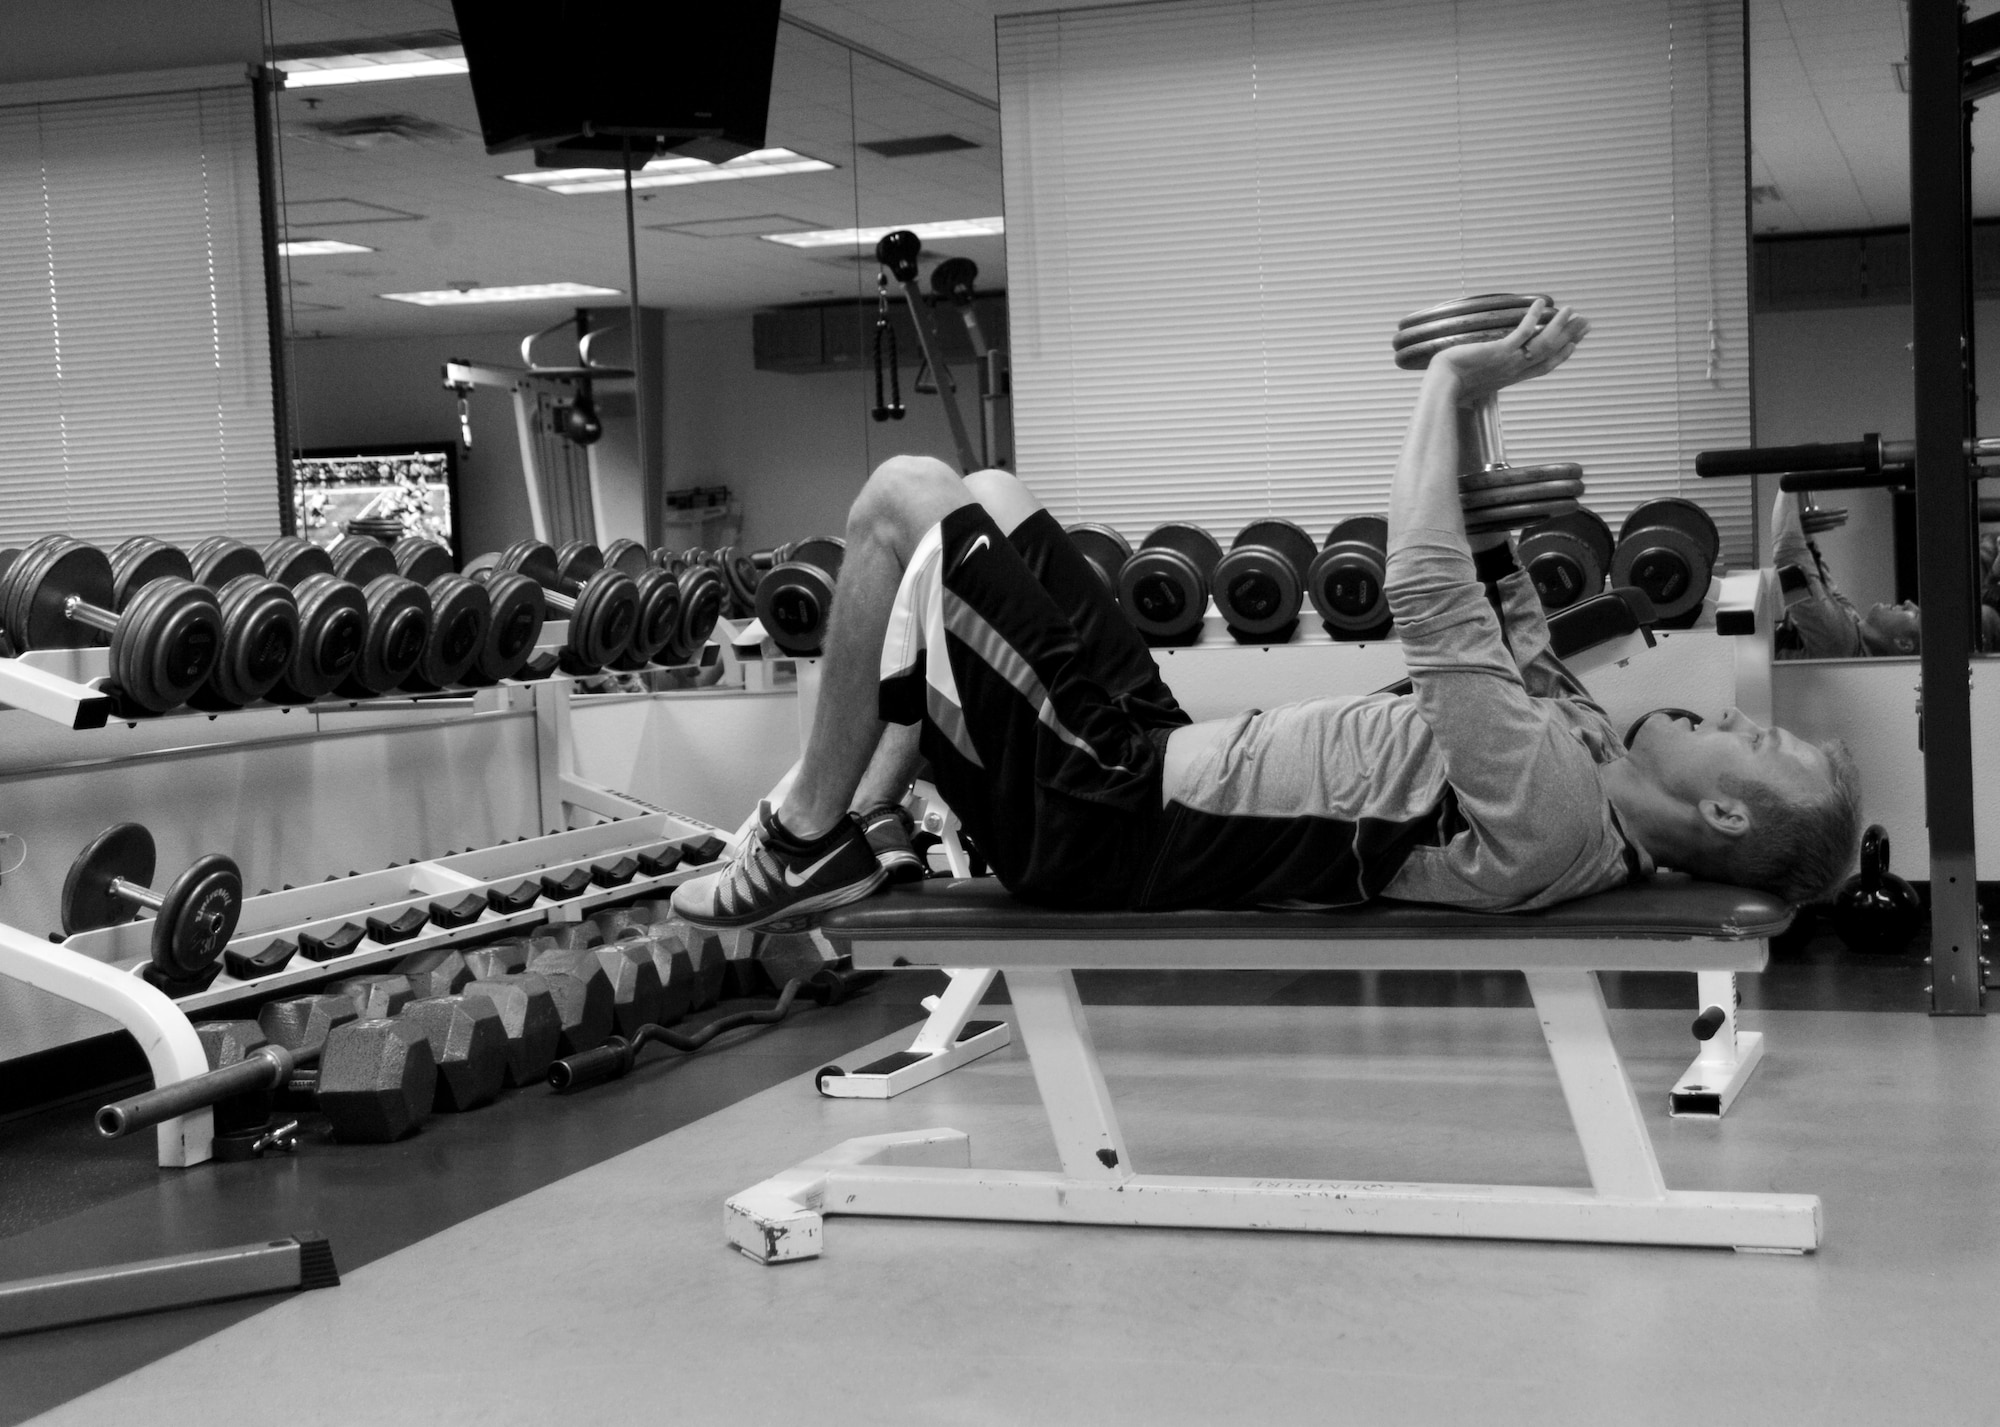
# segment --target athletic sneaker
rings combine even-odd
[[[868,844],[892,884],[924,879],[928,869],[913,846],[914,822],[907,810],[900,804],[884,803],[857,815]]]
[[[766,801],[759,806],[756,823],[733,858],[715,872],[681,884],[672,897],[673,911],[694,926],[718,929],[767,928],[793,930],[807,926],[818,913],[866,897],[889,876],[877,860],[857,822],[845,815],[832,830],[809,844],[797,841],[784,830]]]

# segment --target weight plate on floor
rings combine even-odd
[[[442,576],[454,573],[454,564],[451,554],[443,545],[427,537],[411,535],[398,540],[391,551],[396,571],[408,579],[427,587]]]
[[[211,536],[197,543],[188,553],[195,581],[216,592],[231,581],[244,575],[266,576],[267,572],[261,556],[256,550],[240,541],[226,536]]]
[[[113,576],[112,610],[122,612],[145,584],[155,579],[170,576],[193,580],[192,564],[185,552],[149,536],[137,536],[124,541],[110,553]]]
[[[1466,512],[1466,527],[1469,534],[1484,533],[1521,528],[1540,521],[1573,513],[1582,507],[1575,498],[1551,498],[1489,507]]]
[[[153,712],[164,713],[183,704],[209,679],[221,652],[222,618],[214,593],[203,586],[168,576],[144,587],[124,614],[111,644],[110,679],[134,703]]]
[[[1692,539],[1712,566],[1720,554],[1719,532],[1712,518],[1701,506],[1681,498],[1661,498],[1643,503],[1632,511],[1621,524],[1619,538],[1621,544],[1629,533],[1649,527],[1668,526],[1680,529]]]
[[[652,559],[642,544],[628,538],[620,538],[612,541],[604,549],[602,558],[606,567],[618,569],[637,580],[644,571],[655,567]]]
[[[317,574],[334,575],[333,560],[325,549],[297,536],[279,536],[265,546],[262,555],[268,576],[296,590],[308,577]]]
[[[415,670],[428,640],[432,621],[428,596],[424,588],[394,573],[377,576],[362,590],[369,620],[360,655],[340,691],[352,697],[368,697],[394,690]]]
[[[463,575],[448,572],[434,578],[425,586],[432,612],[431,627],[422,654],[407,686],[434,690],[461,683],[486,645],[493,608],[487,587]]]
[[[1342,521],[1333,528],[1308,569],[1307,591],[1316,611],[1331,632],[1352,635],[1372,632],[1387,624],[1390,618],[1383,584],[1386,572],[1387,520],[1370,515]]]
[[[822,650],[833,601],[836,583],[819,564],[793,560],[772,568],[758,583],[756,613],[777,648],[790,656],[815,656]]]
[[[276,580],[255,576],[243,576],[226,584],[220,594],[221,644],[208,688],[222,703],[240,707],[262,698],[290,668],[298,647],[301,627],[298,608],[291,590]]]
[[[1511,307],[1526,308],[1539,299],[1555,306],[1554,299],[1547,294],[1489,293],[1453,299],[1410,313],[1399,321],[1398,328],[1405,329],[1462,315]]]
[[[300,618],[300,635],[289,667],[267,695],[273,702],[289,704],[307,703],[332,691],[349,675],[360,656],[367,632],[367,606],[361,591],[328,570],[305,575],[293,591]]]
[[[106,637],[93,627],[71,620],[63,608],[71,595],[101,609],[110,609],[113,588],[110,562],[101,550],[66,536],[43,537],[25,548],[7,574],[6,630],[17,649],[86,648],[102,645]]]
[[[381,577],[398,573],[396,560],[388,547],[375,540],[356,535],[346,535],[335,543],[329,551],[336,573],[349,582],[365,588]]]
[[[1066,533],[1085,559],[1093,568],[1108,590],[1116,593],[1119,571],[1133,552],[1129,541],[1113,527],[1101,523],[1085,522],[1067,528]]]
[[[570,672],[593,673],[606,667],[628,649],[638,622],[639,598],[636,583],[619,571],[600,569],[585,581],[570,617],[567,649]]]
[[[1576,500],[1583,492],[1583,481],[1572,478],[1526,482],[1462,494],[1461,504],[1468,517],[1486,509],[1555,500]]]
[[[152,835],[142,824],[120,823],[101,831],[79,854],[67,871],[61,894],[61,928],[65,935],[131,921],[139,909],[137,905],[110,893],[113,879],[121,879],[139,886],[149,886],[156,867],[156,848]]]
[[[220,958],[236,927],[243,900],[242,877],[236,863],[224,854],[210,853],[195,860],[168,888],[154,923],[151,945],[152,964],[167,978],[184,979],[197,975]]]
[[[483,585],[491,602],[492,612],[486,638],[470,671],[488,685],[515,676],[533,654],[547,616],[543,587],[524,575],[488,569]]]
[[[1641,590],[1652,601],[1660,621],[1672,621],[1698,607],[1708,592],[1713,570],[1711,559],[1700,543],[1681,526],[1664,524],[1626,529],[1619,540],[1611,565],[1611,582],[1614,587],[1629,586]]]
[[[619,668],[636,669],[650,664],[661,651],[670,647],[678,630],[681,598],[679,581],[664,570],[648,566],[635,578],[639,598],[639,611],[631,642],[626,652],[615,663]]]
[[[1392,349],[1399,352],[1411,346],[1445,337],[1477,333],[1489,340],[1497,340],[1507,335],[1518,326],[1530,309],[1525,306],[1504,308],[1447,318],[1398,330],[1392,338]],[[1543,320],[1545,325],[1549,314],[1545,312]]]
[[[605,555],[594,543],[579,539],[564,542],[555,552],[558,589],[579,591],[586,580],[606,567]]]

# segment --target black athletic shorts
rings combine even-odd
[[[1160,801],[1165,733],[1191,722],[1161,678],[1151,654],[1095,571],[1051,515],[1040,510],[1005,537],[982,505],[952,511],[939,526],[941,548],[929,556],[921,545],[899,596],[884,657],[880,712],[889,722],[922,723],[921,746],[939,790],[994,873],[1017,896],[1046,905],[1079,909],[1133,906],[1165,830]],[[931,646],[941,633],[948,669],[925,666],[941,652]],[[911,631],[928,620],[928,636]]]

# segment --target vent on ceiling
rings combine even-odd
[[[956,135],[947,133],[867,142],[859,146],[885,158],[901,158],[979,148],[979,144]]]
[[[810,222],[779,214],[762,214],[748,216],[644,225],[650,231],[658,231],[684,236],[707,238],[737,237],[806,230],[814,226]]]
[[[469,137],[468,131],[408,113],[382,113],[348,118],[303,121],[287,127],[289,132],[300,138],[349,150],[360,151],[405,144],[432,146],[455,143]]]

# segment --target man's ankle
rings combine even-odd
[[[780,834],[792,843],[799,846],[810,846],[821,842],[840,829],[845,817],[837,816],[820,825],[817,820],[806,820],[803,815],[774,812],[771,818]]]

